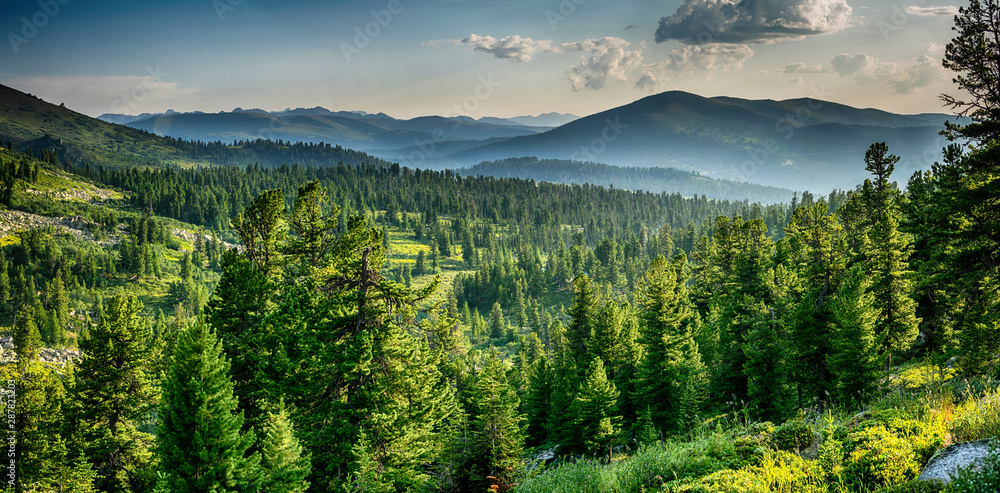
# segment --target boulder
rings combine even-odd
[[[917,479],[922,481],[939,480],[947,484],[957,474],[958,470],[971,466],[978,470],[982,465],[983,460],[989,455],[993,440],[989,439],[954,444],[939,450],[935,453]]]

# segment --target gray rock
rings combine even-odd
[[[981,468],[983,460],[989,455],[992,442],[991,438],[977,441],[954,444],[939,450],[935,453],[919,476],[917,480],[926,481],[937,479],[947,483],[957,474],[959,469],[971,466],[977,470]]]

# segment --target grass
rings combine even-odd
[[[829,409],[823,414],[804,418],[824,438],[816,457],[802,458],[793,451],[778,450],[775,431],[787,425],[761,426],[745,421],[741,410],[705,421],[687,436],[639,448],[608,461],[593,460],[563,461],[525,473],[515,492],[608,492],[735,493],[780,492],[873,493],[883,491],[926,491],[908,483],[914,479],[935,451],[949,444],[1000,436],[1000,387],[990,378],[959,379],[954,371],[925,362],[914,362],[894,371],[884,382],[882,396],[860,414],[854,407]],[[740,444],[763,433],[771,437],[751,453]]]

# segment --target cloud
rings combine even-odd
[[[953,16],[959,14],[959,8],[953,5],[921,7],[919,6],[909,5],[905,10],[907,14],[922,16],[931,16],[942,15]]]
[[[942,69],[939,61],[927,55],[922,55],[907,63],[883,62],[864,53],[856,53],[852,55],[842,54],[835,57],[831,62],[832,67],[839,76],[852,78],[857,84],[872,85],[889,85],[894,86],[897,93],[908,94],[919,88],[928,86],[943,78]]]
[[[597,90],[605,86],[608,79],[616,79],[622,81],[628,80],[631,72],[641,66],[643,58],[641,47],[631,50],[627,49],[632,45],[628,41],[614,37],[606,37],[598,39],[593,39],[572,43],[565,43],[548,51],[552,53],[590,52],[590,56],[579,63],[568,68],[565,75],[571,83],[574,91],[585,89]]]
[[[821,73],[828,73],[834,71],[830,69],[819,65],[808,65],[802,62],[797,62],[785,66],[783,69],[777,71],[788,74],[798,74]]]
[[[806,36],[840,31],[848,26],[852,10],[845,0],[742,0],[738,2],[731,0],[685,0],[673,15],[661,18],[655,37],[657,43],[675,39],[687,44],[741,43],[767,43],[776,41],[800,39]]]
[[[513,35],[498,39],[491,36],[481,36],[473,34],[461,40],[451,40],[454,45],[471,45],[473,50],[491,54],[497,58],[513,60],[517,62],[526,62],[531,60],[535,53],[549,49],[551,45],[551,40],[534,40],[529,37],[524,37]]]
[[[697,71],[704,72],[710,74],[721,71],[734,71],[742,67],[743,62],[752,56],[754,52],[747,44],[715,44],[690,46],[679,50],[672,50],[665,61],[643,66],[641,75],[635,84],[638,89],[657,89],[670,80],[671,76],[680,75],[692,76]]]

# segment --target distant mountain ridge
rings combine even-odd
[[[811,99],[771,100],[748,100],[726,97],[707,98],[677,90],[650,96],[631,103],[579,119],[544,133],[507,139],[430,158],[438,166],[458,167],[528,155],[544,159],[566,159],[601,162],[618,166],[653,167],[670,167],[697,172],[706,176],[802,190],[808,189],[825,193],[835,188],[852,188],[869,175],[864,169],[863,156],[872,142],[887,142],[891,152],[902,158],[892,179],[904,183],[915,170],[928,168],[946,142],[939,134],[946,120],[956,120],[956,116],[944,114],[899,115],[875,109],[860,109],[836,103]]]

